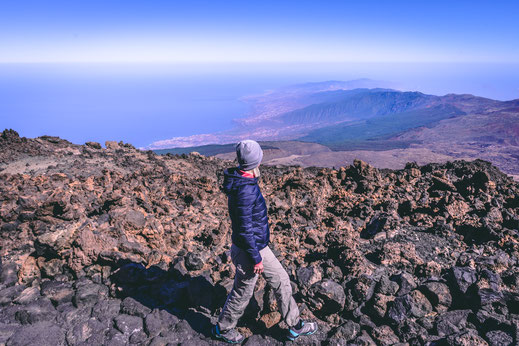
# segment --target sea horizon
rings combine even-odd
[[[442,95],[451,93],[476,95],[504,101],[519,98],[519,64],[487,63],[244,63],[175,63],[57,63],[0,63],[0,112],[3,116],[2,128],[12,128],[25,137],[35,137],[43,135],[56,135],[78,144],[91,141],[121,140],[139,147],[145,147],[158,140],[217,132],[231,129],[235,124],[234,120],[251,115],[249,106],[243,101],[243,97],[259,94],[289,85],[332,80],[346,81],[365,78],[389,82],[398,90],[420,91],[427,94]]]

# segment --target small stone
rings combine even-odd
[[[189,252],[185,257],[185,266],[187,270],[192,271],[200,270],[203,268],[204,264],[202,258],[199,253]]]
[[[100,149],[102,148],[100,143],[91,141],[89,141],[85,143],[85,145],[91,148],[96,149]]]
[[[400,342],[399,338],[395,335],[394,331],[388,326],[386,325],[376,327],[372,329],[371,335],[374,341],[379,345],[385,346],[394,345]]]
[[[452,297],[450,293],[449,289],[447,285],[439,282],[426,282],[422,287],[422,291],[435,307],[439,305],[446,307],[450,307],[452,301]]]
[[[44,281],[41,286],[41,294],[49,298],[53,303],[53,304],[58,305],[63,303],[72,301],[74,295],[74,291],[71,283],[67,282],[51,281]]]
[[[105,145],[106,149],[115,150],[120,148],[119,144],[115,141],[105,141]]]
[[[466,326],[468,316],[471,312],[471,310],[454,310],[447,312],[443,313],[437,317],[436,324],[436,331],[439,336],[444,336],[451,335],[457,333],[460,329],[464,329]]]
[[[361,329],[360,325],[357,323],[349,320],[349,321],[334,329],[329,335],[331,339],[337,339],[341,340],[350,341],[354,339],[359,333]]]
[[[121,314],[114,319],[116,328],[123,333],[130,335],[138,331],[143,331],[143,322],[142,318],[125,314]]]
[[[406,272],[402,272],[401,274],[395,275],[391,277],[391,280],[395,282],[399,285],[399,289],[397,293],[397,295],[401,296],[410,292],[416,288],[417,287],[415,279],[411,274]]]
[[[151,313],[147,315],[144,321],[144,325],[146,333],[151,337],[159,335],[163,331],[172,330],[179,321],[178,317],[170,313],[165,310],[159,309],[154,309]]]
[[[38,287],[29,287],[25,289],[24,289],[20,294],[13,302],[17,304],[23,304],[21,305],[27,304],[36,300],[41,297],[40,290]]]
[[[426,315],[432,311],[432,306],[425,296],[420,292],[415,290],[410,293],[400,297],[396,298],[391,306],[388,311],[388,317],[396,323],[399,323],[411,316],[420,318]]]
[[[488,346],[487,342],[477,334],[477,331],[473,330],[469,330],[459,334],[449,336],[447,339],[447,343],[450,345],[463,346]]]
[[[121,312],[122,312],[129,315],[138,316],[143,318],[151,312],[151,309],[138,301],[131,297],[127,297],[122,301],[121,306]]]
[[[298,285],[302,288],[308,289],[309,287],[315,283],[319,282],[322,278],[322,274],[320,270],[313,266],[308,266],[310,267],[304,267],[297,269],[296,274],[297,272],[297,279]]]
[[[78,307],[86,305],[93,305],[100,299],[108,295],[108,290],[106,286],[98,284],[92,283],[86,283],[79,286],[73,299],[74,304]]]
[[[141,330],[140,330],[131,334],[129,341],[132,344],[140,344],[144,342],[147,338],[147,336],[145,332]]]
[[[57,275],[61,274],[62,273],[63,261],[55,258],[50,260],[43,263],[40,267],[41,272],[43,277],[53,278]]]
[[[72,328],[68,330],[66,337],[67,341],[70,345],[76,345],[81,343],[94,344],[104,344],[104,335],[107,328],[103,323],[94,318],[89,318],[88,320],[84,321],[77,324]]]
[[[109,322],[118,315],[121,309],[121,303],[119,299],[113,299],[109,298],[111,299],[106,299],[100,300],[93,306],[92,310],[91,315],[96,318],[102,322]]]
[[[454,267],[451,271],[451,275],[454,285],[461,293],[465,294],[470,286],[476,282],[476,273],[474,269],[467,267]]]

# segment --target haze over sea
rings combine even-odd
[[[241,97],[292,84],[332,80],[348,80],[367,78],[389,82],[398,90],[417,90],[428,94],[467,93],[502,100],[519,98],[519,64],[443,63],[359,63],[223,64],[88,64],[75,63],[71,64],[0,64],[0,102],[1,128],[15,128],[22,136],[34,137],[46,134],[59,136],[79,144],[89,141],[121,140],[142,148],[155,141],[174,137],[215,132],[231,128],[233,124],[232,119],[247,116],[249,110],[247,104],[240,101]]]

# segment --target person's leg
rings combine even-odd
[[[239,319],[243,314],[253,294],[255,286],[258,276],[253,271],[253,267],[254,265],[246,252],[233,245],[231,248],[231,254],[232,260],[236,268],[236,271],[233,288],[228,296],[218,320],[218,325],[221,331],[227,331],[233,329],[236,325]]]
[[[262,256],[264,268],[264,274],[267,282],[271,285],[274,290],[282,317],[289,327],[297,325],[299,321],[299,309],[292,295],[292,289],[289,277],[286,271],[268,246],[261,250],[260,251],[260,255]]]

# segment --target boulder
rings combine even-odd
[[[345,296],[344,289],[337,283],[331,280],[325,280],[317,283],[311,286],[310,290],[310,294],[312,298],[312,303],[318,314],[323,315],[328,315],[339,312],[344,308],[345,302],[346,297]]]
[[[22,327],[15,333],[11,337],[6,344],[8,346],[26,346],[30,345],[53,346],[66,346],[64,329],[54,323],[46,321],[42,321],[34,324]]]
[[[391,306],[388,311],[388,318],[392,321],[397,324],[403,321],[411,316],[419,318],[422,317],[433,311],[431,303],[428,300],[421,292],[417,290],[413,290],[413,291],[403,296],[398,297],[392,302]]]
[[[101,144],[97,142],[89,141],[84,143],[86,144],[85,145],[93,149],[102,149]]]

